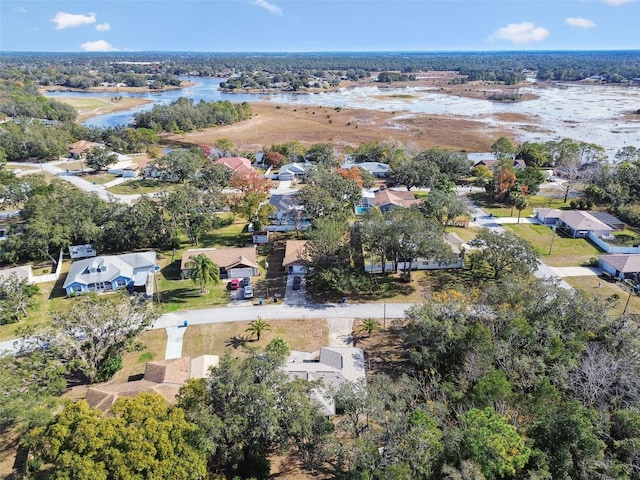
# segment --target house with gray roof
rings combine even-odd
[[[149,295],[153,293],[152,275],[156,269],[156,253],[151,251],[108,256],[100,256],[74,261],[64,283],[63,287],[68,295],[81,293],[96,292],[106,292],[126,288],[132,291],[142,291]]]
[[[294,163],[283,165],[280,168],[278,174],[278,180],[283,181],[289,181],[293,180],[297,178],[301,178],[305,177],[311,168],[315,168],[314,164],[308,163],[302,163],[294,162]]]
[[[376,178],[386,178],[391,171],[391,167],[387,164],[382,163],[378,162],[369,162],[355,163],[347,161],[340,165],[345,169],[350,169],[355,167],[360,168],[372,174]]]
[[[614,229],[597,218],[589,212],[578,210],[561,210],[555,209],[541,208],[535,210],[535,216],[544,225],[556,226],[561,229],[574,238],[583,238],[588,237],[590,233],[598,237],[609,235]]]
[[[601,255],[599,259],[599,266],[613,277],[620,279],[631,279],[637,282],[640,278],[640,254],[609,254],[605,255]]]
[[[331,392],[336,390],[342,385],[348,382],[357,383],[364,381],[366,373],[364,353],[362,349],[353,347],[323,347],[317,352],[312,353],[296,351],[292,351],[289,358],[281,368],[285,372],[292,378],[299,378],[310,381],[321,381],[324,387],[314,390],[314,398],[321,406],[327,416],[335,415],[336,411],[335,401],[332,397]]]

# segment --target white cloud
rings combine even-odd
[[[583,28],[585,29],[589,28],[593,28],[597,25],[594,22],[588,19],[579,17],[574,18],[566,18],[565,23],[570,26],[575,27]]]
[[[502,40],[507,40],[517,44],[523,44],[541,41],[545,39],[549,36],[550,32],[546,29],[542,27],[536,27],[532,22],[523,22],[516,24],[510,24],[505,27],[501,27],[489,36],[489,41]]]
[[[28,12],[23,6],[19,6],[14,9],[15,12],[25,14]]]
[[[76,27],[87,24],[92,24],[96,22],[96,17],[94,13],[89,13],[88,15],[78,14],[73,14],[62,12],[58,12],[50,21],[56,24],[55,29],[59,30],[69,28]]]
[[[92,52],[103,52],[116,51],[117,49],[107,42],[103,40],[99,40],[95,41],[89,41],[84,43],[79,46],[83,51]]]
[[[102,32],[110,31],[111,27],[109,23],[104,23],[102,24],[96,24],[95,26],[95,30]]]
[[[250,4],[255,5],[265,9],[274,14],[281,16],[283,15],[281,8],[274,4],[270,3],[265,0],[253,0]]]
[[[633,2],[636,0],[604,0],[605,2],[606,3],[613,6],[618,6]]]

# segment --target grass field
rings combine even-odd
[[[520,237],[530,242],[539,252],[541,256],[541,260],[548,265],[554,267],[580,266],[582,264],[586,264],[593,257],[599,256],[602,252],[586,239],[580,239],[568,237],[563,234],[558,230],[555,235],[552,229],[547,226],[531,224],[505,224],[505,228],[512,231]],[[548,254],[551,247],[551,255]]]
[[[142,332],[140,339],[144,345],[144,349],[123,353],[123,369],[118,372],[112,381],[116,383],[123,383],[131,380],[144,373],[145,366],[148,361],[155,360],[163,360],[165,355],[167,339],[166,329],[150,330]]]
[[[270,320],[271,331],[264,332],[259,341],[246,332],[249,322],[234,322],[193,326],[189,326],[185,333],[183,347],[183,355],[197,356],[203,354],[213,354],[221,356],[227,351],[231,351],[235,354],[242,353],[244,347],[262,349],[275,337],[281,337],[285,339],[292,350],[311,351],[317,351],[320,347],[328,345],[328,328],[326,320],[296,319]]]
[[[487,194],[478,192],[469,194],[469,199],[479,207],[483,209],[488,213],[492,214],[496,217],[517,217],[518,211],[509,205],[491,200]],[[521,212],[521,217],[527,217],[533,215],[533,209],[540,208],[569,209],[568,203],[563,203],[562,199],[537,195],[528,197],[529,203],[528,207]]]
[[[627,313],[640,314],[640,297],[634,294],[629,297],[629,290],[622,287],[620,283],[606,281],[596,276],[585,276],[583,277],[567,277],[563,279],[573,287],[584,291],[591,296],[596,296],[607,299],[611,302],[611,313],[618,315],[623,313],[627,299],[629,302],[626,309]]]
[[[115,92],[113,98],[95,97],[86,97],[64,96],[56,97],[57,101],[70,105],[78,111],[78,121],[83,121],[90,117],[95,115],[127,110],[139,105],[147,104],[152,102],[151,100],[138,98],[122,97],[118,98],[118,94]]]

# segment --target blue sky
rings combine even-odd
[[[379,0],[154,0],[84,0],[78,1],[28,0],[22,1],[0,0],[0,51],[51,51],[56,52],[113,51],[288,52],[329,51],[428,51],[589,50],[640,49],[640,37],[637,24],[640,17],[640,0]]]

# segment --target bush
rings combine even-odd
[[[117,372],[123,368],[123,361],[121,355],[117,355],[117,356],[110,358],[102,365],[95,378],[95,380],[97,383],[106,381],[112,378]]]

